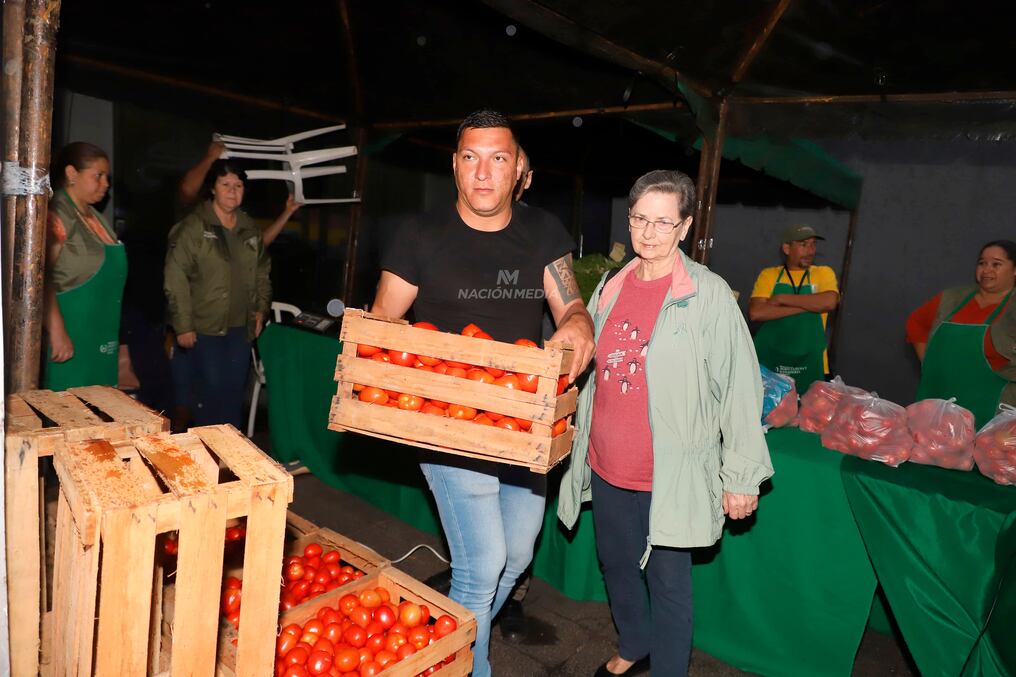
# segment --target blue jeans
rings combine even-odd
[[[194,347],[188,350],[180,350],[180,355],[173,358],[182,360],[178,367],[191,391],[191,397],[182,401],[191,402],[194,425],[232,424],[239,429],[243,430],[243,406],[250,367],[251,345],[247,338],[247,327],[232,327],[222,336],[199,334]]]
[[[435,498],[452,559],[451,598],[475,613],[477,624],[473,673],[474,677],[487,677],[492,674],[488,658],[491,621],[508,598],[518,577],[532,560],[534,544],[543,523],[546,498],[546,477],[523,468],[485,461],[434,456],[427,458],[442,462],[421,462],[421,468]]]
[[[618,632],[618,654],[626,660],[634,661],[650,655],[652,675],[687,676],[692,643],[692,605],[691,556],[688,550],[654,546],[643,575],[638,565],[647,545],[651,493],[624,489],[609,484],[592,472],[592,507],[597,549],[608,595],[611,613]]]

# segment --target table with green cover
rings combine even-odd
[[[843,463],[843,481],[850,506],[898,626],[917,665],[923,675],[1016,675],[1016,488],[997,485],[975,471],[963,472],[909,463],[894,468],[849,457]]]
[[[695,590],[695,643],[703,650],[739,668],[765,674],[848,675],[865,626],[876,581],[846,502],[839,469],[842,456],[822,448],[816,436],[794,430],[770,431],[768,438],[776,474],[762,497],[759,511],[749,521],[729,526],[720,546],[697,553],[693,571]],[[265,367],[273,455],[281,461],[301,459],[315,475],[335,487],[353,493],[414,526],[432,533],[440,533],[436,510],[416,464],[416,452],[411,448],[357,435],[344,435],[327,430],[328,411],[335,388],[333,376],[340,343],[335,339],[284,326],[270,324],[259,339],[259,349]],[[605,601],[606,595],[596,556],[591,512],[584,509],[574,532],[567,533],[556,518],[556,495],[561,469],[551,472],[545,525],[534,555],[534,573],[571,598]]]

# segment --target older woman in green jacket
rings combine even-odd
[[[650,658],[654,675],[687,675],[692,633],[691,562],[689,548],[708,546],[720,538],[725,516],[735,519],[747,517],[757,508],[759,485],[773,473],[761,426],[762,390],[759,367],[749,333],[729,286],[718,276],[687,258],[678,247],[690,229],[695,186],[686,175],[672,171],[653,171],[638,179],[629,195],[629,225],[636,258],[614,275],[606,274],[589,302],[597,343],[595,367],[579,397],[572,457],[561,484],[558,515],[569,528],[575,525],[582,502],[591,499],[598,553],[619,638],[618,654],[602,665],[596,675],[646,674]]]
[[[242,408],[250,362],[251,341],[261,332],[269,308],[271,295],[270,262],[259,226],[240,209],[244,192],[243,173],[227,161],[219,160],[212,165],[207,177],[208,199],[171,229],[165,268],[164,284],[170,318],[188,375],[196,406],[193,419],[200,425],[230,423],[238,427],[242,425]]]

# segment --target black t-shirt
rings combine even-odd
[[[468,323],[474,323],[496,340],[511,342],[521,337],[540,342],[542,316],[545,300],[543,277],[545,267],[574,249],[574,243],[558,219],[544,210],[514,205],[510,223],[498,232],[486,232],[472,229],[462,221],[454,206],[422,214],[404,222],[382,256],[381,267],[419,288],[413,307],[415,320],[431,322],[443,331],[459,333]]]

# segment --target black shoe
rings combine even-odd
[[[632,664],[628,670],[620,674],[626,677],[634,677],[640,675],[649,675],[650,664],[648,655]],[[594,674],[594,677],[617,677],[617,673],[610,672],[607,668],[607,662],[600,666]]]
[[[449,568],[441,571],[424,580],[425,585],[444,595],[449,594],[451,583],[451,569]]]
[[[501,610],[497,621],[499,625],[502,637],[506,640],[513,643],[520,643],[526,638],[527,623],[523,608],[522,602],[513,599],[509,599]]]

